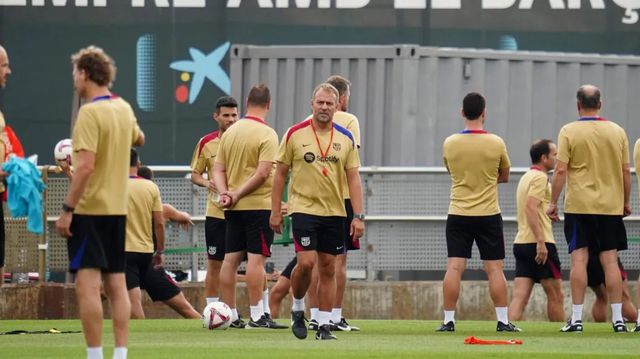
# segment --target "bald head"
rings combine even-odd
[[[600,91],[596,86],[592,85],[583,85],[578,89],[577,94],[577,100],[579,107],[584,110],[599,110],[601,107],[601,95]]]
[[[8,55],[6,51],[2,45],[0,45],[0,88],[4,88],[6,85],[7,79],[9,75],[11,72],[9,65],[9,60]]]

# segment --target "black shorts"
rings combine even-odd
[[[178,295],[181,291],[172,277],[168,275],[162,267],[157,269],[152,266],[151,265],[143,278],[144,278],[141,284],[141,289],[145,290],[154,302],[161,301],[166,301]]]
[[[513,252],[515,257],[516,263],[515,277],[524,277],[533,279],[536,282],[540,282],[540,280],[553,279],[561,279],[561,265],[555,244],[551,243],[545,243],[548,253],[546,264],[541,265],[536,262],[535,259],[537,253],[536,248],[536,243],[527,243],[525,244],[513,244]]]
[[[5,266],[5,230],[4,215],[3,204],[1,200],[0,203],[0,268]],[[0,278],[0,282],[4,280],[4,278]]]
[[[153,253],[125,252],[126,264],[126,272],[125,270],[127,290],[130,290],[137,287],[141,287],[141,284],[146,273],[151,266],[152,259]]]
[[[214,260],[223,261],[225,253],[226,229],[226,220],[212,217],[206,217],[205,222],[205,237],[207,249],[207,256],[209,260]]]
[[[155,269],[152,264],[152,253],[126,252],[126,259],[127,263],[126,274],[126,279],[127,291],[138,287],[144,289],[149,295],[153,301],[165,301],[170,299],[179,294],[180,290],[173,279],[165,272],[163,268]]]
[[[243,251],[254,254],[259,254],[267,257],[271,257],[271,244],[273,243],[274,233],[269,226],[270,210],[238,210],[236,211],[225,211],[226,226],[226,253],[233,253]]]
[[[320,216],[298,213],[293,213],[291,216],[292,230],[295,249],[296,253],[302,251],[316,251],[329,254],[336,255],[344,253],[345,242],[344,235],[345,217],[333,216]]]
[[[353,219],[354,212],[351,203],[350,199],[345,199],[346,220],[345,221],[345,245],[344,254],[351,250],[360,250],[360,240],[359,238],[354,241],[350,233],[351,223]]]
[[[578,214],[565,213],[564,228],[565,236],[568,246],[568,251],[570,254],[573,250],[588,247],[590,251],[598,252],[616,249],[623,250],[627,250],[627,239],[626,230],[622,216],[612,215]]]
[[[448,257],[452,257],[471,258],[473,242],[475,241],[478,247],[480,254],[481,260],[500,260],[505,258],[505,248],[503,230],[503,223],[501,214],[486,216],[462,216],[449,214],[447,219],[446,228],[446,234]]]
[[[125,257],[126,215],[88,215],[74,214],[70,229],[72,235],[67,241],[69,264],[69,271],[75,273],[78,269],[91,268],[99,269],[105,273],[123,273],[125,269]]]
[[[604,271],[599,259],[598,253],[594,252],[590,252],[587,267],[588,287],[597,287],[605,283],[605,276]],[[620,271],[621,277],[623,281],[628,279],[627,273],[619,257],[618,259],[618,266]]]
[[[280,275],[286,278],[291,279],[291,275],[294,268],[297,264],[297,257],[294,257],[287,265],[284,269]]]

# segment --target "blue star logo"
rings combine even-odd
[[[177,71],[188,72],[193,74],[189,94],[189,104],[192,104],[197,98],[205,80],[208,79],[222,91],[229,96],[231,85],[229,77],[220,64],[230,47],[230,42],[226,42],[218,47],[210,53],[206,55],[201,51],[195,48],[189,48],[189,52],[191,56],[192,60],[183,60],[175,61],[170,64],[170,68]]]

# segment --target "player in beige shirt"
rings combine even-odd
[[[226,229],[226,252],[220,274],[222,301],[229,305],[232,309],[236,309],[235,293],[237,269],[243,259],[247,257],[246,277],[251,315],[251,319],[247,326],[253,328],[272,328],[272,322],[264,313],[263,293],[264,283],[264,265],[266,258],[271,255],[270,247],[273,241],[273,232],[269,226],[269,218],[271,206],[272,174],[277,151],[278,139],[277,134],[265,121],[270,108],[271,98],[269,89],[265,84],[254,85],[249,92],[247,100],[246,115],[227,130],[222,137],[214,164],[214,181],[219,194],[219,203],[225,209]],[[233,315],[232,321],[238,320],[237,315]]]
[[[342,252],[336,256],[336,292],[331,315],[332,328],[335,330],[346,331],[360,331],[358,327],[349,324],[342,315],[342,306],[347,278],[347,251],[360,250],[360,243],[359,239],[349,237],[349,226],[345,226],[345,245]],[[356,147],[360,149],[360,127],[358,119],[355,115],[347,112],[349,102],[351,85],[350,81],[343,77],[338,75],[332,75],[325,81],[335,87],[339,91],[338,109],[335,113],[332,120],[336,124],[348,130],[353,137]],[[314,269],[311,282],[309,287],[310,289],[307,294],[310,308],[309,330],[317,330],[318,326],[318,312],[319,314],[317,293],[318,283],[318,276],[317,269]],[[346,213],[346,223],[350,223],[353,218],[353,209],[351,203],[346,176],[342,177],[342,189],[345,197],[344,202]],[[310,120],[313,116],[309,116],[306,120]]]
[[[131,319],[145,319],[145,314],[142,305],[142,296],[141,289],[145,289],[151,299],[155,302],[161,301],[185,318],[198,319],[202,315],[194,309],[186,299],[178,286],[166,273],[162,267],[164,261],[165,237],[165,228],[164,211],[158,186],[151,180],[138,176],[140,161],[136,149],[131,149],[130,166],[128,185],[128,207],[126,231],[126,282],[131,302]]]
[[[271,227],[280,234],[282,223],[280,203],[286,177],[291,169],[289,205],[294,241],[298,264],[292,274],[291,283],[293,292],[292,331],[297,338],[304,339],[307,335],[304,314],[304,297],[310,285],[311,274],[316,263],[319,274],[319,311],[317,340],[335,339],[330,324],[335,284],[335,256],[344,252],[346,216],[342,179],[346,175],[355,214],[349,226],[349,237],[360,238],[364,230],[361,184],[358,170],[360,163],[356,144],[351,133],[346,129],[332,121],[337,106],[339,95],[337,90],[330,84],[325,83],[317,86],[313,93],[312,103],[313,117],[290,128],[281,142],[272,198]]]
[[[551,221],[545,213],[551,197],[551,187],[546,173],[554,169],[557,151],[556,146],[551,140],[544,139],[534,142],[530,149],[530,154],[532,166],[521,178],[518,184],[516,196],[518,231],[514,242],[513,251],[516,261],[516,267],[513,292],[508,315],[513,320],[520,320],[530,297],[532,289],[535,283],[540,282],[547,296],[547,315],[550,321],[562,322],[565,318],[563,310],[564,296],[562,289],[561,266],[553,236]]]
[[[636,169],[636,176],[638,180],[639,186],[640,184],[640,176],[638,172],[640,168],[640,139],[638,139],[635,144],[634,147],[633,160],[634,158],[634,165]],[[640,332],[640,310],[639,308],[638,317],[635,328],[634,327],[634,332]],[[640,277],[638,278],[637,289],[637,298],[640,298]]]
[[[68,238],[67,242],[70,262],[70,271],[77,273],[76,290],[87,348],[87,359],[102,358],[102,327],[103,315],[99,284],[104,281],[104,288],[108,296],[113,320],[115,343],[114,358],[121,359],[127,357],[128,323],[131,309],[125,281],[125,231],[127,208],[127,186],[131,146],[142,145],[145,141],[131,107],[126,101],[110,93],[110,87],[115,77],[115,66],[113,60],[100,48],[89,46],[72,56],[74,86],[78,94],[86,103],[80,108],[73,132],[73,164],[75,168],[72,181],[59,218],[55,226],[61,236]]]
[[[0,287],[3,285],[4,279],[5,248],[5,240],[4,217],[3,209],[0,204]],[[4,88],[6,85],[7,79],[11,72],[8,55],[5,49],[0,44],[0,88]],[[6,145],[0,141],[0,154],[3,160],[6,156]],[[0,111],[0,126],[1,124],[0,133],[6,124],[1,110]],[[0,169],[0,182],[7,174]],[[4,190],[4,186],[0,183],[0,195]]]
[[[221,138],[225,131],[238,120],[238,102],[233,98],[226,95],[217,100],[213,117],[218,126],[218,130],[203,136],[196,145],[191,164],[191,181],[195,184],[208,189],[208,194],[206,203],[205,236],[207,251],[207,273],[205,279],[205,293],[207,304],[219,301],[219,284],[220,271],[225,254],[226,223],[223,210],[218,201],[218,195],[213,178],[213,172],[214,164]],[[232,327],[242,326],[240,320],[232,322]],[[205,172],[208,178],[202,177]]]
[[[487,275],[498,322],[496,331],[521,331],[508,320],[507,295],[507,285],[503,270],[503,261],[505,254],[502,218],[498,202],[497,185],[508,181],[510,165],[505,143],[499,136],[489,133],[483,129],[486,113],[486,102],[483,95],[473,92],[465,96],[461,113],[464,118],[465,129],[459,133],[451,135],[444,141],[443,150],[444,163],[451,177],[451,198],[446,227],[446,236],[448,257],[446,274],[443,281],[444,311],[444,321],[437,331],[450,332],[455,331],[455,308],[459,295],[461,278],[466,266],[467,259],[471,257],[472,245],[476,242]]]
[[[600,252],[599,256],[606,278],[606,286],[612,307],[612,324],[614,332],[627,332],[622,315],[622,282],[618,265],[618,250],[627,250],[627,239],[623,216],[631,214],[630,199],[631,178],[630,174],[628,141],[625,131],[620,126],[599,116],[602,105],[600,91],[596,86],[584,85],[577,90],[577,108],[580,119],[562,127],[558,136],[558,150],[557,161],[552,180],[552,197],[547,214],[554,220],[558,220],[558,200],[566,182],[564,209],[565,216],[564,225],[565,234],[571,259],[571,275],[572,317],[560,331],[565,332],[579,332],[583,331],[582,312],[587,281],[587,266],[590,249]]]

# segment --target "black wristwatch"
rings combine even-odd
[[[353,216],[354,219],[358,219],[359,220],[364,221],[365,217],[365,214],[363,213],[355,213]]]
[[[70,206],[63,202],[62,207],[63,212],[72,213],[74,212],[75,208]]]

